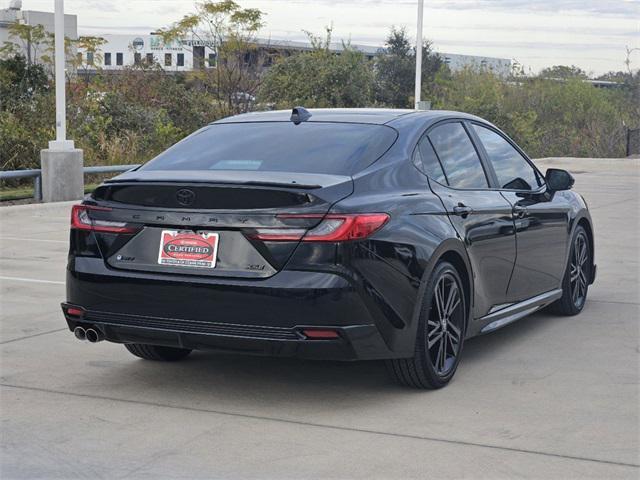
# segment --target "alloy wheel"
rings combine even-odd
[[[461,344],[464,327],[465,312],[463,291],[456,277],[450,273],[446,272],[439,278],[434,291],[430,311],[427,323],[427,347],[432,366],[439,376],[445,376],[455,367]]]
[[[586,299],[587,288],[588,284],[587,275],[589,267],[589,251],[586,237],[581,231],[576,237],[573,248],[570,267],[570,281],[572,300],[575,306],[579,308],[582,306]]]

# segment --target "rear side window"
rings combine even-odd
[[[473,127],[486,151],[497,177],[501,188],[508,189],[529,190],[536,189],[542,185],[540,177],[536,171],[520,153],[505,139],[495,132],[487,128],[474,124]]]
[[[431,144],[427,136],[423,136],[419,143],[415,153],[415,162],[417,167],[424,173],[432,179],[442,184],[448,184],[441,165]]]
[[[381,125],[362,124],[306,122],[298,125],[288,122],[244,123],[215,124],[204,128],[176,144],[143,166],[141,170],[248,170],[350,175],[365,168],[378,159],[396,141],[397,133],[393,128]]]
[[[461,123],[454,122],[444,124],[436,127],[429,132],[428,136],[442,165],[450,186],[455,188],[474,189],[488,187],[487,179],[479,157],[466,131]]]

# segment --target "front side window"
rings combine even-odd
[[[542,185],[540,177],[535,170],[521,154],[505,139],[497,133],[485,127],[473,123],[473,128],[480,140],[487,154],[489,160],[496,174],[500,187],[504,189],[525,190],[531,190],[536,189]]]
[[[448,182],[451,187],[465,189],[488,188],[488,182],[479,157],[463,125],[457,121],[437,126],[427,134],[444,170]]]

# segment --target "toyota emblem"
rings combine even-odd
[[[176,198],[179,204],[183,206],[189,206],[193,205],[196,197],[195,193],[191,190],[187,189],[179,189],[176,194]]]

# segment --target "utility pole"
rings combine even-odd
[[[66,100],[65,77],[65,50],[64,45],[65,41],[64,36],[64,0],[55,0],[55,15],[54,19],[55,31],[55,86],[56,108],[56,138],[55,142],[50,142],[50,148],[56,150],[66,150],[74,148],[73,141],[66,141]]]
[[[420,109],[421,95],[421,84],[422,62],[422,44],[423,14],[424,0],[418,0],[418,14],[417,23],[416,46],[416,60],[415,83],[415,108],[416,110]]]
[[[41,151],[42,187],[42,194],[44,202],[50,202],[81,199],[84,195],[83,154],[82,150],[74,148],[74,141],[66,139],[66,128],[65,41],[64,12],[64,0],[55,0],[54,26],[55,40],[55,83],[56,105],[56,140],[49,142],[49,148]]]

